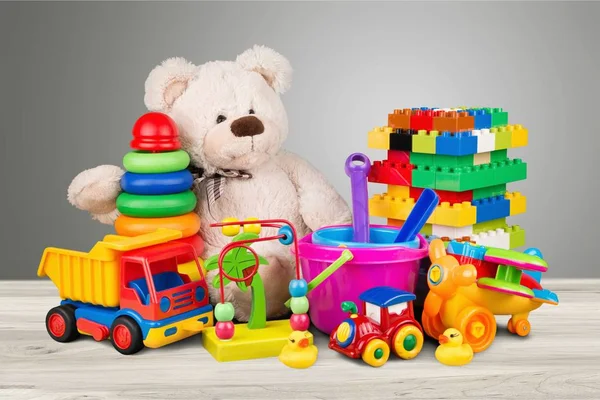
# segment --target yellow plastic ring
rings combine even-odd
[[[127,236],[136,236],[148,233],[153,232],[160,228],[167,228],[181,231],[184,238],[197,234],[200,228],[200,218],[196,213],[191,212],[186,214],[174,217],[158,218],[138,218],[121,215],[115,220],[115,229],[118,235]]]

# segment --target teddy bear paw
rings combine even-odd
[[[70,203],[77,208],[89,212],[95,218],[105,223],[109,223],[115,219],[117,215],[116,204],[116,199],[121,191],[120,181],[124,172],[120,167],[109,165],[103,165],[83,171],[74,178],[69,187],[67,196]]]

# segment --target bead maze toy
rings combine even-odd
[[[539,250],[532,248],[522,253],[511,250],[492,248],[455,240],[448,243],[448,251],[441,239],[433,239],[430,244],[429,252],[432,265],[428,270],[427,281],[430,290],[425,300],[422,321],[423,327],[427,335],[437,339],[447,328],[454,328],[460,331],[474,352],[480,352],[491,346],[496,334],[496,326],[495,315],[511,315],[508,325],[509,332],[526,337],[530,332],[531,326],[527,319],[530,312],[545,304],[558,305],[558,297],[552,292],[541,287],[541,274],[549,269]]]
[[[360,358],[370,366],[379,367],[385,364],[390,356],[390,347],[398,357],[406,360],[415,358],[420,352],[423,346],[424,338],[421,326],[415,319],[412,305],[415,295],[395,288],[382,286],[370,289],[362,293],[359,297],[362,303],[362,309],[360,315],[355,302],[347,301],[342,303],[342,310],[350,314],[330,335],[329,348],[351,358]]]
[[[427,242],[418,232],[438,203],[438,196],[431,190],[424,191],[406,226],[401,228],[392,226],[373,225],[369,224],[367,182],[371,163],[367,156],[360,153],[353,153],[346,159],[345,170],[351,181],[352,191],[353,225],[323,227],[301,239],[299,243],[299,252],[303,275],[308,279],[315,277],[340,255],[344,247],[352,250],[354,258],[323,285],[311,292],[308,296],[311,304],[309,315],[314,326],[328,335],[348,316],[336,306],[344,301],[358,302],[360,294],[372,288],[385,284],[414,294],[421,260],[427,256]]]
[[[165,113],[151,112],[139,117],[132,130],[133,138],[130,143],[131,151],[124,156],[123,164],[127,172],[121,178],[122,193],[117,198],[116,205],[120,214],[114,223],[117,234],[124,236],[135,236],[155,231],[158,227],[180,230],[183,235],[180,241],[194,245],[198,257],[202,254],[204,246],[202,239],[198,234],[200,227],[200,219],[194,211],[197,201],[196,197],[191,189],[193,185],[193,176],[187,168],[190,162],[189,155],[181,149],[177,127],[174,121]],[[200,279],[195,266],[197,260],[180,260],[180,270],[195,280]],[[198,260],[202,266],[202,259]]]
[[[275,357],[279,355],[293,332],[303,332],[308,345],[312,345],[313,335],[308,331],[310,320],[308,315],[309,305],[308,294],[315,289],[346,262],[352,259],[352,252],[347,249],[341,249],[340,256],[324,271],[309,282],[301,278],[298,256],[298,247],[296,230],[289,221],[277,219],[263,220],[250,218],[245,221],[238,221],[234,219],[227,219],[220,223],[212,224],[211,227],[221,227],[224,235],[233,237],[232,242],[225,246],[218,255],[213,256],[206,260],[206,267],[208,271],[219,269],[211,284],[220,290],[220,301],[215,307],[215,317],[217,321],[214,327],[205,329],[202,336],[203,344],[207,350],[217,361],[224,362],[260,358]],[[289,320],[266,321],[266,305],[264,287],[258,271],[259,266],[269,263],[250,246],[254,243],[277,240],[284,245],[293,245],[296,258],[296,278],[289,283],[290,300],[285,304],[291,308],[293,314]],[[232,304],[225,301],[224,286],[234,282],[242,292],[250,289],[252,297],[250,318],[247,324],[233,324],[234,308]],[[277,235],[262,237],[258,236],[263,228],[277,228]],[[244,232],[240,233],[240,226],[244,226]]]
[[[509,125],[507,112],[499,108],[464,108],[442,109],[425,107],[397,110],[388,115],[387,127],[373,129],[368,135],[368,144],[370,148],[387,150],[387,160],[373,162],[369,175],[369,182],[387,184],[386,193],[374,195],[368,202],[371,216],[387,218],[388,225],[402,226],[424,189],[434,189],[440,198],[440,203],[420,231],[425,236],[447,237],[451,239],[468,237],[476,243],[492,247],[512,249],[525,245],[525,231],[518,226],[507,226],[506,218],[526,212],[526,197],[520,193],[507,191],[507,184],[527,178],[527,164],[519,159],[509,159],[507,155],[509,149],[528,145],[528,130],[520,125]]]
[[[62,300],[60,305],[51,309],[46,316],[46,327],[50,337],[59,342],[71,342],[82,334],[91,336],[97,341],[110,339],[115,349],[122,354],[128,355],[136,353],[144,347],[155,348],[164,346],[196,334],[213,323],[213,308],[209,303],[208,288],[204,279],[193,281],[186,275],[179,273],[177,263],[179,258],[189,259],[195,264],[198,275],[203,276],[194,247],[189,244],[178,241],[183,235],[180,231],[162,228],[152,232],[133,237],[109,235],[95,245],[89,253],[55,248],[45,248],[38,270],[38,277],[48,276],[58,289]]]

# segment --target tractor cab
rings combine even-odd
[[[417,297],[412,293],[390,287],[376,287],[362,293],[359,298],[363,303],[363,312],[365,316],[374,323],[380,326],[381,330],[385,332],[391,327],[395,325],[397,321],[405,321],[407,318],[414,319],[414,315],[412,302]]]
[[[194,248],[190,244],[172,242],[125,252],[121,258],[121,289],[122,295],[121,308],[129,308],[138,312],[142,318],[155,321],[171,317],[189,311],[207,303],[208,293],[205,280],[192,281],[188,275],[183,274],[178,271],[178,266],[183,261],[194,260],[197,265],[198,271],[202,277],[202,269],[197,259]]]

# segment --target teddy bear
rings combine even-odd
[[[198,66],[180,57],[168,58],[151,71],[145,82],[144,102],[149,111],[161,112],[171,117],[177,125],[182,147],[190,156],[190,166],[197,172],[194,189],[198,199],[196,210],[201,220],[200,234],[205,242],[204,259],[216,254],[231,241],[219,228],[210,228],[211,224],[229,218],[287,219],[295,226],[299,239],[323,226],[350,223],[352,218],[348,205],[321,173],[299,156],[281,148],[288,134],[288,119],[281,95],[291,87],[292,68],[288,60],[271,48],[257,45],[243,52],[233,61],[212,61]],[[112,224],[119,215],[115,201],[121,191],[120,180],[125,171],[118,166],[101,165],[78,174],[69,185],[67,198],[72,205],[91,214],[92,218],[106,224]],[[260,265],[258,271],[264,282],[267,304],[267,317],[271,319],[286,315],[289,311],[284,304],[289,297],[288,284],[295,276],[295,260],[289,246],[284,246],[276,240],[252,244],[255,251],[267,259],[269,265]],[[252,295],[231,283],[225,287],[225,299],[234,305],[236,319],[243,322],[249,319]],[[209,284],[212,304],[220,301],[220,291]],[[263,230],[263,235],[275,235],[278,231],[268,228]],[[206,279],[210,283],[217,271],[208,271]]]

